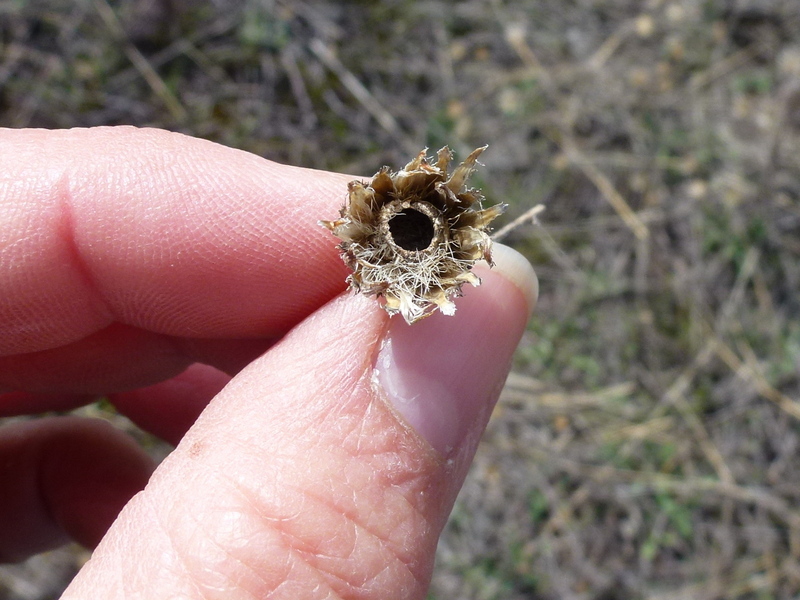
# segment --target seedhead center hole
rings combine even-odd
[[[407,208],[397,214],[388,221],[388,226],[394,243],[402,249],[410,251],[419,251],[428,248],[433,240],[435,233],[434,224],[429,216],[412,208]]]

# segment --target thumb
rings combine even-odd
[[[213,401],[171,456],[159,467],[146,489],[131,501],[62,598],[301,598],[424,599],[429,583],[437,541],[497,397],[536,296],[536,280],[528,263],[513,250],[496,248],[497,268],[480,272],[484,285],[466,290],[454,318],[437,314],[413,326],[386,316],[371,299],[349,295],[339,297],[308,318],[265,355],[235,377]]]

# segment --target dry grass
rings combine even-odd
[[[542,227],[526,226],[508,239],[537,265],[542,285],[540,308],[518,353],[516,368],[442,543],[431,599],[791,598],[800,595],[800,379],[800,305],[800,39],[800,5],[793,0],[589,0],[324,2],[128,1],[0,0],[0,125],[57,127],[127,123],[180,130],[293,164],[369,174],[382,164],[401,164],[420,147],[450,144],[461,156],[482,143],[490,143],[479,178],[489,199],[511,203],[510,220],[540,201],[547,205]],[[0,598],[36,597],[0,591]]]

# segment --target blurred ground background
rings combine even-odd
[[[291,2],[260,0],[74,0],[0,0],[0,126],[57,128],[117,124],[147,125],[185,132],[291,164],[369,175],[383,164],[399,167],[423,146],[451,145],[461,159],[475,146],[490,143],[477,178],[489,199],[511,204],[506,223],[537,202],[548,205],[540,227],[526,225],[507,240],[535,263],[541,280],[541,303],[518,352],[515,368],[440,547],[430,599],[773,599],[800,597],[800,317],[800,4],[794,0],[522,0]],[[71,548],[0,570],[0,600],[54,598],[86,554]]]

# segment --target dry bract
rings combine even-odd
[[[460,295],[463,283],[479,285],[481,280],[470,271],[477,260],[484,259],[491,265],[491,240],[488,235],[488,225],[506,209],[504,203],[482,210],[480,192],[465,186],[484,147],[476,149],[448,176],[447,169],[452,157],[450,149],[446,147],[438,151],[435,163],[428,162],[425,149],[400,171],[395,173],[384,167],[367,183],[353,180],[348,186],[348,199],[337,220],[320,222],[342,241],[339,246],[343,261],[354,271],[347,279],[351,289],[370,295],[382,296],[385,300],[384,307],[391,316],[399,312],[409,324],[430,315],[437,309],[448,315],[456,313],[453,298]]]

